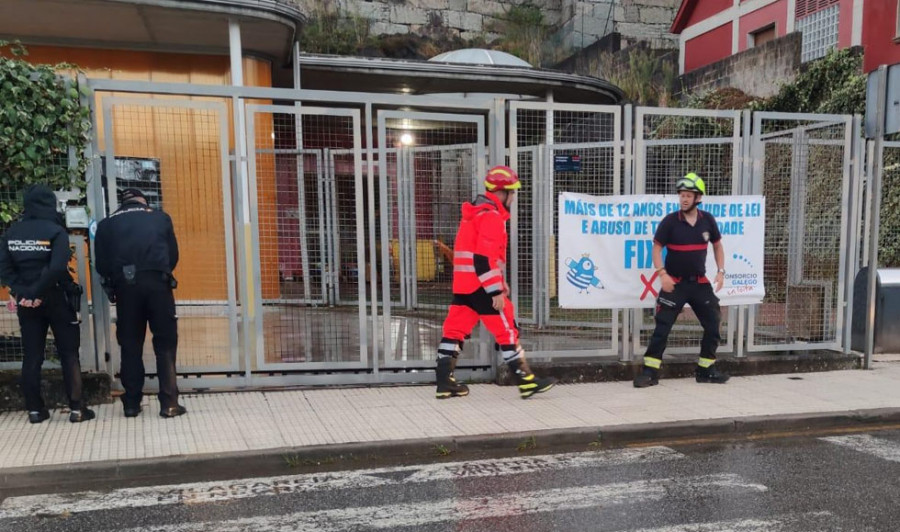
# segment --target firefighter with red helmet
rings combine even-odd
[[[530,370],[519,342],[519,333],[514,317],[514,308],[508,297],[509,291],[504,276],[508,239],[506,223],[510,216],[509,209],[521,184],[515,172],[506,166],[496,166],[488,172],[484,182],[486,191],[471,203],[463,203],[462,217],[454,245],[453,266],[453,299],[443,326],[443,335],[438,350],[436,377],[437,382],[436,397],[440,399],[468,395],[468,387],[455,379],[453,371],[464,341],[480,320],[494,337],[504,359],[515,376],[521,397],[525,399],[535,394],[549,390],[556,382],[554,378],[538,378]]]

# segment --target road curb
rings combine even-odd
[[[801,435],[819,432],[869,430],[887,425],[900,424],[900,407],[851,411],[695,420],[614,426],[579,427],[484,435],[322,445],[210,454],[2,469],[0,473],[0,499],[14,492],[19,495],[29,493],[80,491],[90,482],[100,482],[119,487],[149,484],[169,484],[205,480],[219,480],[271,475],[293,475],[325,470],[349,469],[425,460],[463,460],[489,454],[498,455],[546,453],[556,450],[591,450],[639,445],[687,443],[691,442]]]

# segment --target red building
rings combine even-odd
[[[670,32],[680,35],[680,72],[685,73],[726,58],[732,55],[795,31],[803,32],[802,59],[806,61],[822,57],[829,49],[863,45],[865,51],[864,64],[867,73],[882,64],[900,63],[900,0],[683,0]]]

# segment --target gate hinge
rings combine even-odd
[[[104,358],[105,362],[110,362],[111,358],[111,356],[109,352],[105,352],[104,354]]]

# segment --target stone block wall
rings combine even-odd
[[[556,30],[552,38],[553,45],[562,47],[567,52],[587,47],[606,35],[615,32],[621,34],[626,44],[649,40],[655,47],[664,48],[677,47],[677,38],[667,33],[681,0],[292,0],[310,17],[322,11],[361,17],[369,21],[371,35],[428,34],[439,28],[450,35],[467,39],[482,39],[488,43],[501,37],[496,31],[512,7],[529,5],[539,7],[543,15],[543,23]]]
[[[777,93],[781,84],[793,80],[800,68],[801,60],[802,36],[798,31],[709,65],[682,75],[680,79],[683,94],[700,93],[719,88],[728,87],[736,88],[750,95],[760,97],[770,97]]]
[[[563,45],[573,50],[586,48],[610,33],[617,33],[621,35],[623,48],[641,42],[649,42],[652,48],[663,49],[678,48],[678,37],[668,32],[680,4],[680,0],[569,0],[573,16],[566,21],[560,29]]]

